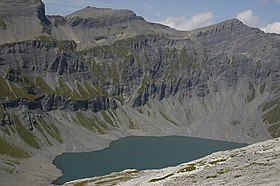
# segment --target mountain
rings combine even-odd
[[[238,20],[234,19],[188,32],[177,31],[166,26],[147,22],[129,10],[117,10],[88,7],[67,16],[45,16],[44,4],[39,0],[2,0],[0,6],[0,117],[1,124],[0,137],[0,147],[1,160],[0,179],[9,185],[30,185],[29,179],[34,180],[34,185],[47,184],[61,174],[51,163],[56,155],[63,152],[77,152],[97,150],[108,145],[110,141],[129,135],[181,135],[239,142],[253,143],[280,136],[280,49],[280,36],[276,34],[267,34],[255,28],[250,28]]]

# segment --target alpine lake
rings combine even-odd
[[[247,146],[248,144],[221,141],[197,138],[189,137],[173,136],[161,137],[133,136],[119,139],[110,143],[109,147],[98,151],[78,153],[64,153],[56,157],[53,162],[63,173],[63,175],[52,182],[59,185],[60,185],[73,180],[91,177],[107,175],[113,172],[118,172],[127,169],[135,169],[139,170],[154,169],[158,169],[171,166],[175,166],[184,163],[206,156],[214,152],[227,150]]]

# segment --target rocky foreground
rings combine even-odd
[[[245,185],[243,186],[252,185],[280,185],[280,138],[275,139],[250,145],[246,147],[222,152],[217,152],[203,158],[187,163],[179,165],[175,167],[171,167],[158,170],[147,170],[143,171],[133,170],[126,170],[122,172],[112,174],[105,176],[79,180],[67,183],[65,185],[79,186],[84,185],[90,186],[91,185],[120,185],[124,186],[147,185],[164,185],[168,186],[191,185]]]

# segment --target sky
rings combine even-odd
[[[255,27],[267,32],[280,34],[280,0],[42,0],[46,6],[46,13],[49,15],[67,15],[87,6],[91,6],[101,8],[126,9],[131,10],[148,21],[167,25],[178,30],[191,30],[216,23],[233,18],[237,18],[250,27]]]

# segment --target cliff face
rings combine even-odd
[[[174,134],[250,143],[280,136],[280,90],[280,62],[280,36],[275,34],[267,34],[257,29],[249,28],[237,19],[229,20],[218,24],[188,32],[180,32],[164,26],[147,22],[142,18],[127,10],[98,9],[89,7],[67,16],[45,16],[42,1],[15,1],[1,1],[0,16],[0,76],[0,94],[1,138],[5,143],[12,142],[11,148],[17,147],[21,154],[32,153],[37,149],[44,148],[62,143],[69,143],[71,137],[79,136],[81,146],[87,146],[88,135],[93,136],[107,135],[117,138],[128,135],[169,135]],[[0,153],[11,155],[7,151]]]

